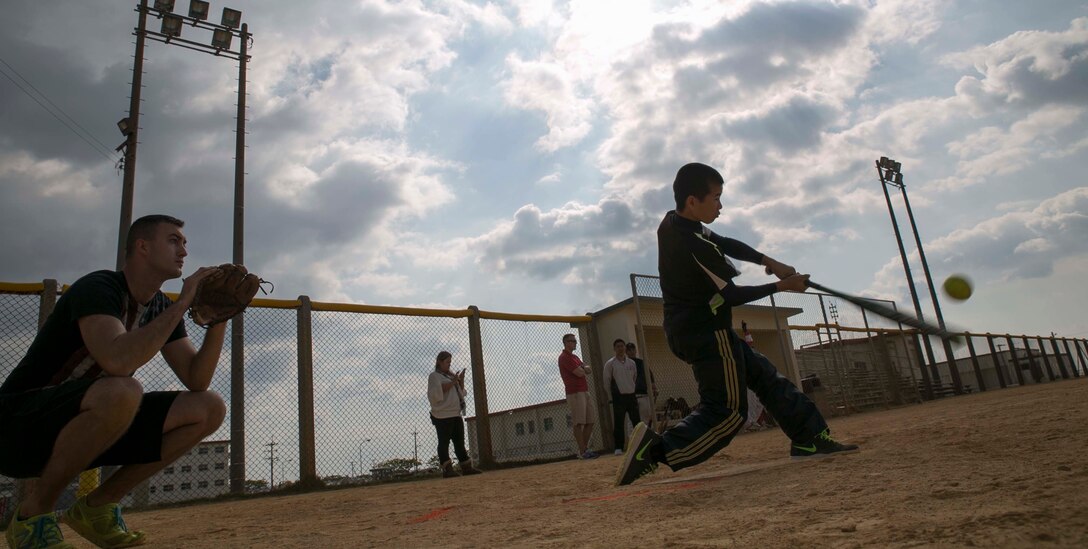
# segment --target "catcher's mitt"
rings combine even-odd
[[[189,310],[189,315],[193,322],[205,328],[227,321],[246,309],[264,281],[255,275],[248,272],[243,265],[223,264],[218,267],[219,272],[200,281],[192,304]]]

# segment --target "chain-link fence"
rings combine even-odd
[[[254,493],[294,486],[364,484],[410,476],[434,474],[437,470],[437,434],[430,421],[427,380],[440,350],[453,353],[453,370],[466,369],[467,445],[472,457],[485,463],[531,461],[571,456],[576,452],[557,364],[564,334],[572,332],[586,338],[589,316],[512,315],[475,310],[435,310],[315,303],[303,297],[296,301],[258,299],[245,313],[244,376],[232,376],[232,337],[226,338],[211,387],[229,403],[228,417],[217,432],[133,492],[124,502],[130,506],[156,505],[236,493]],[[0,284],[0,379],[11,373],[33,340],[39,322],[51,309],[56,296],[44,299],[56,282],[41,284]],[[147,391],[184,389],[161,356],[157,356],[135,374]],[[201,347],[205,331],[186,320],[186,328],[194,346]],[[6,505],[16,486],[4,478],[0,485],[0,506]],[[63,501],[69,501],[81,484],[75,481]],[[98,480],[83,478],[84,490]],[[591,443],[600,446],[599,433]]]
[[[598,377],[615,333],[633,333],[654,381],[655,420],[673,421],[699,400],[689,367],[671,353],[664,337],[660,290],[656,277],[632,275],[633,299],[589,316],[514,315],[469,309],[457,310],[412,309],[310,302],[304,295],[297,300],[257,300],[244,314],[245,334],[237,368],[230,336],[225,341],[211,388],[228,402],[228,416],[218,431],[134,491],[124,502],[133,507],[287,488],[370,483],[437,472],[437,436],[430,422],[426,385],[439,351],[451,352],[454,370],[466,369],[466,442],[471,456],[486,465],[563,458],[576,453],[563,387],[556,365],[564,333],[577,334],[583,360],[593,368],[589,393],[599,416],[589,446],[600,450],[611,442],[611,415]],[[948,363],[924,364],[917,335],[830,296],[811,294],[782,294],[733,309],[738,331],[744,322],[756,348],[834,414],[905,403],[956,392]],[[955,353],[962,393],[1084,375],[1088,343],[1082,339],[973,334]],[[0,284],[0,378],[6,378],[25,353],[60,291],[52,280],[41,284]],[[147,391],[183,389],[160,355],[135,374]],[[17,484],[0,477],[0,515],[9,505]],[[86,475],[69,487],[61,503],[94,485],[94,476]],[[204,330],[185,321],[189,336],[197,348],[203,343]],[[620,307],[619,322],[606,312]]]
[[[1088,347],[1083,339],[982,334],[965,334],[964,345],[950,346],[953,360],[949,361],[942,345],[933,343],[933,361],[923,338],[916,332],[834,296],[811,291],[804,293],[782,293],[733,309],[734,330],[743,335],[746,328],[753,347],[806,390],[826,414],[835,415],[916,402],[925,399],[1080,376],[1084,374]],[[639,333],[648,367],[656,373],[662,396],[658,398],[658,411],[666,398],[697,399],[697,388],[687,368],[669,350],[662,327],[663,317],[659,279],[655,276],[632,274],[631,280]],[[894,302],[884,301],[883,305],[895,307]]]

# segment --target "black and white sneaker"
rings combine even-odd
[[[826,429],[814,437],[808,444],[799,444],[795,442],[792,444],[790,455],[794,460],[818,457],[826,457],[831,454],[842,453],[851,453],[859,451],[858,445],[852,444],[843,444],[836,441],[830,436],[830,430]]]
[[[661,443],[661,436],[653,432],[645,423],[639,422],[632,432],[626,451],[623,455],[623,461],[617,472],[615,486],[629,485],[639,478],[647,474],[653,473],[657,467],[657,463],[653,456],[653,447]]]

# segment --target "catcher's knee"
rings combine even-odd
[[[204,423],[208,425],[212,430],[218,429],[224,420],[227,412],[227,408],[225,403],[221,397],[216,393],[208,391],[193,394],[200,396],[201,400],[199,404],[204,416]]]

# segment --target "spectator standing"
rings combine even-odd
[[[473,466],[465,447],[464,439],[465,433],[463,417],[466,410],[464,394],[464,384],[465,368],[455,374],[451,370],[452,354],[446,351],[441,351],[436,358],[435,370],[429,375],[427,393],[431,408],[430,414],[431,422],[435,427],[438,440],[437,450],[443,477],[449,478],[462,475],[473,475],[481,472]],[[454,446],[455,453],[459,461],[460,473],[455,470],[449,455],[450,441]]]
[[[571,414],[571,422],[579,459],[592,459],[600,456],[588,448],[588,442],[591,435],[595,417],[588,391],[588,377],[590,370],[574,352],[577,345],[576,335],[568,333],[563,336],[562,340],[564,348],[558,359],[558,365],[565,390],[566,398]]]
[[[614,455],[622,455],[624,450],[625,434],[625,416],[630,419],[632,426],[640,424],[638,404],[635,392],[636,386],[636,369],[635,362],[626,357],[626,345],[624,339],[616,339],[613,345],[615,355],[606,362],[603,372],[603,382],[610,391],[613,414],[613,431],[615,447]]]

